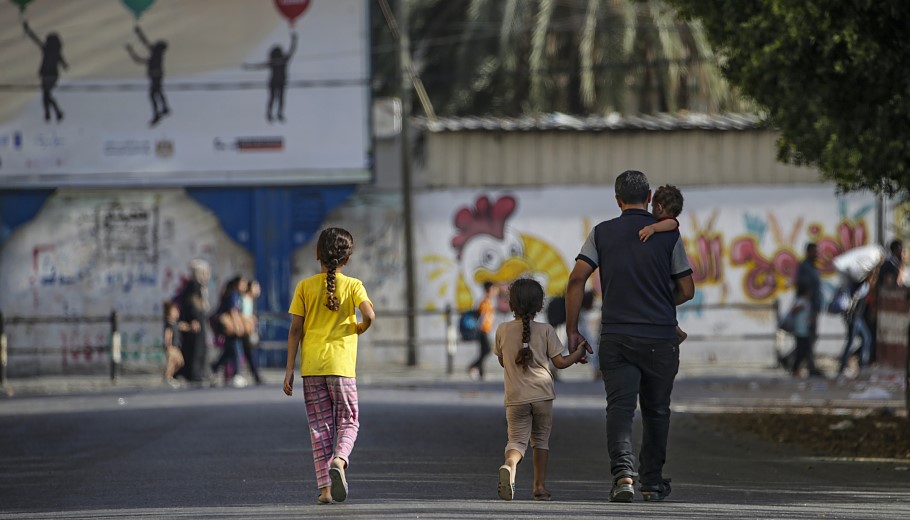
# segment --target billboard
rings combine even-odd
[[[365,182],[371,180],[369,120],[368,7],[364,0],[52,0],[17,0],[0,3],[0,187],[289,184]]]

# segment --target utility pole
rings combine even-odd
[[[407,366],[416,366],[417,362],[416,281],[414,259],[414,245],[411,154],[409,132],[409,124],[411,112],[411,92],[412,84],[410,73],[411,64],[407,0],[398,0],[396,16],[399,34],[399,60],[401,115],[401,129],[400,134],[404,223],[405,233],[405,253],[407,324]]]

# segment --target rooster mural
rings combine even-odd
[[[475,307],[482,295],[482,284],[488,281],[497,284],[507,284],[520,277],[531,277],[537,279],[545,289],[548,296],[560,295],[564,292],[568,277],[568,268],[560,254],[548,243],[543,240],[516,230],[507,225],[517,206],[516,198],[504,195],[493,201],[488,196],[479,196],[472,207],[464,207],[456,211],[454,218],[455,235],[450,242],[456,257],[455,305],[459,312]]]

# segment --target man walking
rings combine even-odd
[[[647,178],[642,172],[629,170],[619,175],[615,182],[615,198],[622,211],[622,216],[597,224],[583,245],[568,282],[566,296],[568,346],[571,352],[581,347],[593,352],[577,328],[585,283],[594,270],[599,268],[602,292],[602,331],[599,344],[599,359],[607,396],[607,441],[613,480],[610,501],[631,502],[633,497],[634,460],[632,435],[633,419],[637,400],[641,406],[643,429],[640,457],[640,491],[644,500],[661,500],[670,494],[670,480],[662,477],[670,422],[670,396],[679,364],[679,345],[676,333],[676,306],[694,297],[694,284],[685,251],[678,231],[655,233],[647,242],[640,242],[638,231],[657,220],[646,210],[652,196]]]
[[[820,274],[816,265],[818,257],[817,244],[809,242],[805,248],[805,258],[799,265],[794,287],[806,286],[809,292],[811,305],[809,320],[810,325],[808,357],[806,359],[806,367],[810,376],[819,376],[824,375],[816,368],[814,353],[814,346],[817,339],[817,327],[818,319],[823,303],[823,297]],[[799,375],[800,366],[793,366],[793,375]]]

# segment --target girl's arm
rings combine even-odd
[[[679,225],[676,219],[672,218],[668,218],[651,225],[646,226],[639,231],[639,237],[642,242],[646,241],[650,236],[657,232],[669,232],[678,229]]]
[[[579,348],[567,356],[560,354],[552,357],[551,360],[556,368],[563,369],[572,365],[579,361],[587,351],[587,343],[584,342],[578,346],[584,348]]]
[[[27,21],[23,21],[23,28],[27,36],[39,46],[43,49],[44,46],[39,37],[33,32],[29,26]]]
[[[294,33],[291,34],[291,43],[287,52],[286,59],[290,61],[296,49],[297,45],[298,37],[295,31]]]
[[[375,318],[375,313],[371,302],[367,300],[361,303],[359,307],[363,320],[363,321],[356,324],[357,334],[363,334],[371,325]]]
[[[293,315],[289,329],[288,337],[287,352],[286,371],[284,385],[284,393],[291,397],[293,390],[293,375],[295,363],[300,343],[303,336],[303,327],[304,317],[297,315]]]
[[[173,333],[172,328],[168,327],[164,329],[164,336],[163,340],[165,349],[173,346]]]
[[[130,56],[133,61],[139,64],[146,64],[147,60],[141,57],[136,53],[131,45],[127,43],[126,49]]]
[[[137,36],[140,41],[147,49],[151,50],[152,46],[146,37],[144,33],[137,24],[135,27],[135,32]]]

